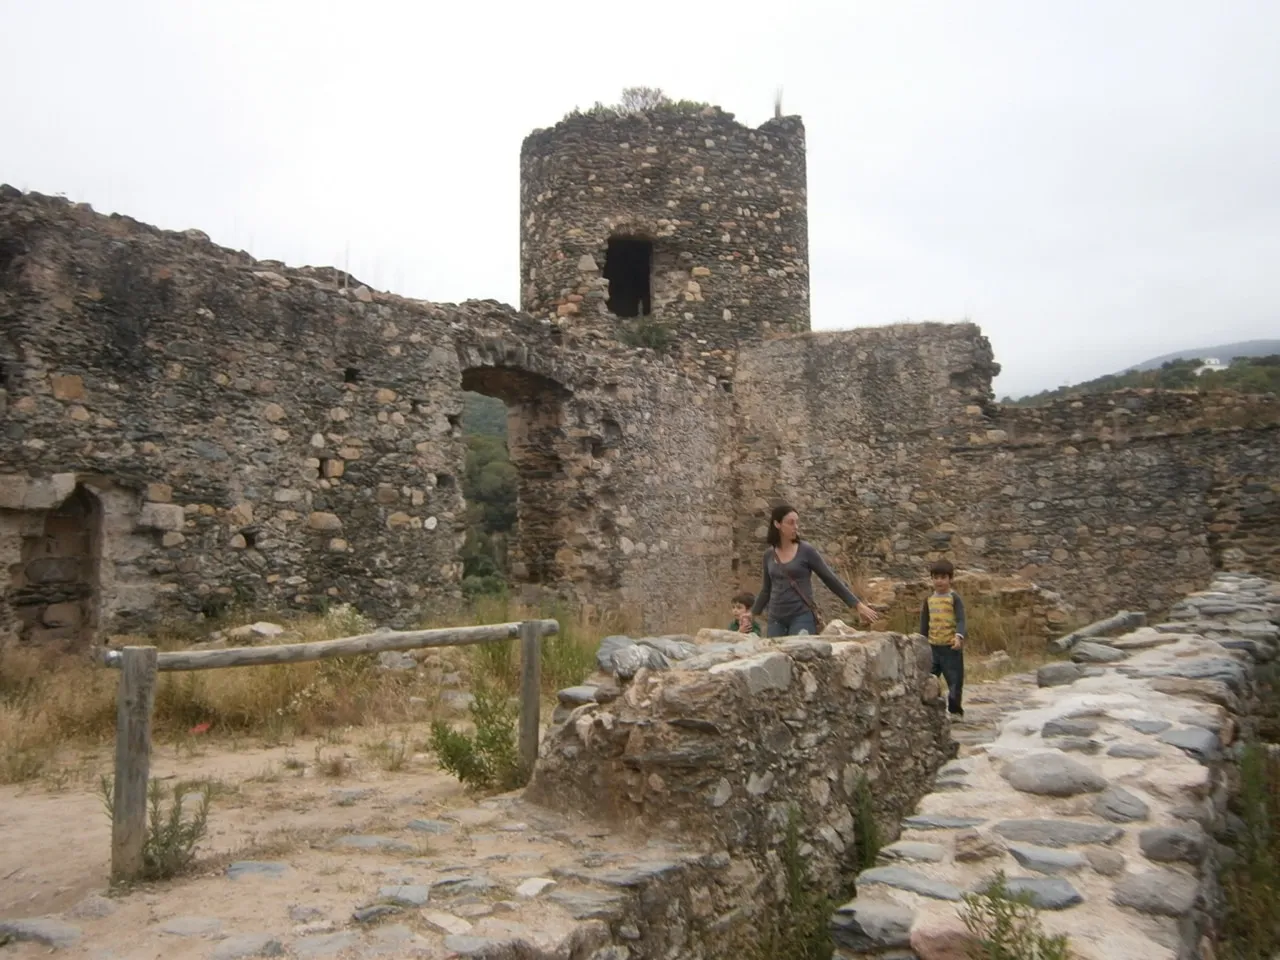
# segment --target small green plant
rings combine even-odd
[[[566,115],[566,119],[576,116],[619,117],[659,113],[682,114],[698,113],[710,107],[706,102],[686,100],[672,100],[659,88],[637,86],[623,89],[618,103],[607,105],[599,101],[587,109],[576,108]]]
[[[1045,935],[1029,892],[1014,894],[1009,891],[1004,873],[999,871],[982,893],[965,895],[961,918],[972,939],[968,949],[970,960],[1068,960],[1072,957],[1066,935]]]
[[[1235,839],[1236,859],[1223,871],[1222,881],[1226,904],[1219,954],[1229,960],[1270,960],[1280,948],[1280,918],[1274,906],[1280,899],[1280,756],[1261,743],[1253,742],[1245,746],[1239,762],[1239,792],[1232,803],[1243,824]]]
[[[431,746],[436,753],[441,767],[473,790],[511,790],[521,785],[526,776],[519,762],[515,733],[516,712],[502,691],[486,683],[479,683],[473,691],[474,699],[469,708],[475,727],[474,737],[457,731],[444,721],[433,721],[431,732]]]
[[[872,792],[867,778],[863,775],[859,777],[855,790],[854,820],[855,854],[859,870],[869,869],[874,866],[883,843],[875,817]]]
[[[194,863],[197,845],[207,834],[211,789],[206,785],[196,791],[201,796],[191,817],[184,816],[184,792],[189,785],[185,783],[174,784],[166,809],[164,788],[158,780],[151,780],[148,785],[147,831],[143,851],[143,870],[139,879],[146,881],[165,880],[180,875]],[[108,818],[114,820],[113,779],[104,775],[99,783]]]
[[[622,342],[635,347],[644,347],[658,351],[665,350],[671,343],[671,331],[667,325],[650,317],[640,317],[621,324],[619,330],[619,338]]]
[[[778,905],[775,920],[753,953],[762,960],[830,960],[834,949],[829,930],[829,921],[835,905],[825,892],[815,887],[806,875],[805,860],[800,848],[800,814],[793,805],[788,812],[788,819],[779,853],[784,875],[784,898]]]

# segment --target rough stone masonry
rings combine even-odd
[[[1280,407],[1275,398],[1136,392],[1071,400],[1041,410],[1005,410],[992,402],[993,351],[976,325],[932,323],[826,333],[809,332],[804,127],[794,116],[750,129],[716,108],[626,116],[585,114],[529,135],[522,151],[522,312],[488,301],[438,305],[375,291],[333,268],[291,268],[216,246],[200,231],[170,232],[59,199],[0,188],[0,639],[80,646],[172,616],[214,612],[232,602],[289,608],[349,600],[386,625],[406,624],[458,600],[463,523],[461,391],[475,389],[508,403],[511,453],[521,478],[511,577],[520,590],[634,614],[650,629],[715,608],[738,587],[756,587],[766,512],[781,497],[800,507],[807,536],[844,570],[914,578],[933,557],[1033,580],[1087,613],[1164,607],[1220,569],[1280,573]],[[636,322],[660,323],[671,339],[655,348],[630,345]]]

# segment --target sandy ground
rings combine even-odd
[[[302,739],[287,747],[231,747],[213,741],[192,751],[161,744],[153,755],[152,776],[170,782],[207,780],[215,783],[208,839],[201,845],[201,859],[222,864],[227,858],[253,859],[258,854],[296,846],[309,840],[362,828],[389,814],[399,802],[413,807],[413,817],[471,803],[456,780],[440,771],[432,760],[420,755],[410,758],[402,771],[385,772],[364,746],[385,737],[385,732],[356,733],[346,744]],[[98,785],[98,776],[112,769],[109,747],[77,758],[74,784],[57,791],[46,782],[18,787],[0,787],[0,919],[54,914],[73,905],[89,893],[106,889],[110,865],[110,827]],[[335,800],[341,790],[370,789],[370,795],[356,806],[345,806]],[[428,736],[426,727],[406,729],[410,742],[422,742]],[[344,776],[330,776],[339,757],[348,769]]]

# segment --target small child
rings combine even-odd
[[[950,561],[940,560],[931,564],[929,570],[933,583],[933,592],[922,604],[920,619],[920,633],[928,639],[932,653],[932,676],[942,676],[948,688],[948,710],[953,718],[963,719],[962,696],[964,673],[963,647],[966,633],[965,610],[961,599],[952,589],[954,566]]]
[[[734,596],[732,603],[732,608],[734,619],[727,629],[732,631],[760,636],[761,632],[759,625],[755,621],[752,612],[755,596],[748,592],[743,592]]]

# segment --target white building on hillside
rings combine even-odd
[[[1193,371],[1197,377],[1208,371],[1218,372],[1226,369],[1231,365],[1228,363],[1223,363],[1219,358],[1204,358],[1201,365]]]

